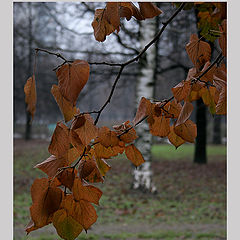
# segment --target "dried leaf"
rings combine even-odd
[[[106,16],[106,20],[116,29],[119,31],[120,24],[119,7],[119,3],[117,2],[107,2],[105,12]]]
[[[219,28],[222,33],[219,39],[219,44],[222,50],[223,55],[226,57],[227,57],[227,21],[228,20],[224,19],[219,27]]]
[[[176,149],[181,145],[186,142],[184,141],[186,140],[183,140],[180,136],[176,135],[176,133],[174,131],[174,127],[172,126],[170,126],[170,131],[168,135],[168,138],[171,143],[176,147]]]
[[[175,127],[174,128],[174,132],[183,139],[188,142],[194,143],[194,141],[197,135],[197,129],[196,124],[192,122],[192,121],[188,119],[187,121],[182,124]]]
[[[58,86],[57,85],[53,85],[51,91],[51,92],[55,99],[64,117],[65,121],[66,122],[70,121],[74,116],[76,113],[76,109],[75,105],[63,97],[60,91]]]
[[[143,157],[140,151],[132,144],[130,145],[129,145],[125,148],[125,152],[128,159],[136,166],[138,166],[145,162]]]
[[[98,134],[98,128],[94,125],[94,121],[93,120],[89,114],[85,114],[87,115],[82,115],[75,118],[72,125],[72,131],[74,131],[78,136],[81,141],[85,146],[89,144],[93,138],[94,139]]]
[[[73,217],[69,216],[66,210],[65,209],[61,209],[54,213],[53,220],[53,224],[57,231],[58,235],[62,238],[66,240],[75,240],[80,233],[81,233],[83,229],[82,225],[77,222]]]
[[[183,123],[187,120],[188,120],[192,112],[194,107],[193,106],[190,102],[185,101],[180,113],[175,125],[175,127]]]
[[[125,18],[129,21],[133,15],[137,20],[144,20],[144,18],[137,7],[132,3],[130,2],[119,2],[119,7],[120,5],[119,12],[120,17],[127,17]]]
[[[172,89],[173,94],[176,100],[179,102],[186,99],[190,92],[191,86],[191,82],[189,81],[183,81],[185,80],[182,81],[174,87]]]
[[[135,125],[141,120],[148,115],[151,115],[152,108],[151,103],[149,100],[143,97],[141,99],[138,107],[137,110],[135,117],[133,121],[133,125]]]
[[[55,129],[51,139],[50,146],[49,144],[48,150],[51,154],[56,156],[58,158],[62,156],[70,149],[69,134],[69,130],[67,126],[60,122],[58,122]]]
[[[33,76],[27,79],[27,81],[24,86],[25,100],[25,101],[27,105],[27,110],[31,115],[33,120],[34,116],[34,114],[36,109],[36,105],[37,97],[36,90],[35,75],[33,75]]]
[[[140,12],[144,18],[152,18],[161,14],[162,12],[157,6],[150,2],[139,2]]]
[[[57,178],[60,182],[63,185],[71,190],[74,182],[75,176],[77,175],[77,171],[75,169],[75,171],[71,168],[67,168],[69,169],[64,169],[57,177]]]
[[[170,118],[166,118],[165,116],[162,116],[158,117],[154,117],[154,123],[148,127],[150,127],[150,133],[155,136],[164,137],[165,137],[169,134],[170,128]]]
[[[102,145],[106,147],[113,146],[117,146],[119,142],[119,140],[117,136],[116,132],[110,130],[108,127],[104,126],[99,129],[98,138],[98,140]]]
[[[218,102],[216,106],[216,114],[221,115],[223,114],[224,116],[227,112],[227,89],[225,85],[224,89],[223,87],[220,93]]]
[[[105,9],[96,9],[95,12],[94,19],[92,23],[92,26],[94,30],[94,35],[96,40],[101,42],[105,41],[107,35],[109,35],[116,30],[120,31],[119,30],[119,28],[117,28],[110,23],[108,21],[106,16]]]
[[[57,70],[56,74],[58,78],[58,84],[61,95],[67,100],[75,106],[79,94],[87,82],[88,81],[90,68],[88,62],[81,60],[76,60],[72,63],[67,63],[63,65]]]
[[[53,184],[49,185],[49,182],[47,178],[42,178],[40,179],[36,179],[32,185],[31,190],[31,194],[33,203],[31,207],[30,208],[31,218],[34,223],[35,228],[36,227],[42,227],[50,223],[51,223],[53,214],[59,209],[61,201],[62,201],[62,197],[63,191],[58,188],[56,188]]]
[[[84,184],[83,186],[83,182],[79,178],[75,178],[72,191],[73,191],[73,195],[75,200],[80,201],[78,200],[83,200],[99,205],[99,201],[102,195],[102,191],[96,187],[93,187],[95,186]]]
[[[209,44],[208,43],[201,40],[200,41],[196,34],[192,34],[190,38],[190,42],[186,45],[186,50],[188,54],[189,57],[196,68],[198,70],[208,61],[210,61],[211,55],[211,48]]]

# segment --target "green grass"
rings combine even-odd
[[[208,155],[211,160],[209,164],[199,166],[192,163],[193,149],[193,145],[186,144],[176,149],[170,145],[165,145],[154,145],[152,149],[154,158],[153,161],[154,181],[159,192],[155,195],[144,194],[130,190],[132,178],[131,173],[132,167],[130,162],[122,156],[120,156],[107,162],[113,167],[107,174],[104,184],[98,184],[98,187],[103,191],[103,195],[100,201],[100,206],[95,206],[98,216],[97,223],[94,224],[93,230],[89,230],[87,235],[83,232],[78,239],[166,239],[202,239],[218,239],[217,236],[225,237],[226,233],[226,184],[226,146],[208,146]],[[23,142],[16,144],[14,156],[14,214],[15,240],[31,239],[32,240],[45,240],[60,239],[54,230],[52,234],[48,232],[54,228],[49,226],[31,233],[26,239],[24,229],[29,220],[29,208],[31,204],[30,188],[33,181],[36,177],[47,176],[37,169],[33,169],[33,166],[46,159],[49,155],[47,149],[48,143],[29,143]],[[182,227],[182,223],[191,225],[194,228],[200,225],[209,226],[208,229],[199,231],[191,231]],[[96,233],[94,228],[98,229],[99,227],[104,228],[104,233]],[[219,226],[219,231],[211,230],[213,224]],[[128,230],[123,230],[121,226],[132,226]],[[167,225],[170,229],[163,229]],[[152,229],[153,226],[157,226],[157,229]],[[115,232],[111,232],[114,227]],[[161,229],[157,230],[160,225]]]
[[[165,144],[161,144],[163,145],[153,145],[152,149],[152,153],[155,158],[161,158],[170,160],[183,159],[191,159],[194,153],[194,145],[192,144],[185,144],[176,149],[175,148],[173,145]],[[207,156],[222,156],[226,155],[226,146],[218,145],[208,145],[207,148]]]

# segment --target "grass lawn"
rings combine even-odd
[[[152,149],[153,157],[153,179],[159,192],[155,195],[144,194],[130,190],[132,180],[131,175],[132,167],[130,162],[121,155],[107,162],[113,167],[107,174],[104,184],[97,185],[104,192],[100,202],[100,206],[96,206],[98,217],[97,221],[87,233],[81,233],[79,239],[167,239],[202,239],[226,239],[226,146],[208,146],[207,152],[208,156],[208,165],[197,165],[192,163],[194,145],[186,144],[176,149],[170,145],[154,145]],[[29,208],[31,204],[30,187],[35,178],[46,176],[39,170],[32,167],[45,159],[50,155],[47,151],[48,143],[44,141],[36,140],[29,142],[22,140],[15,140],[14,145],[14,239],[48,240],[59,239],[54,228],[50,225],[31,233],[26,238],[23,227],[29,222]]]

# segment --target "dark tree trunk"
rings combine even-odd
[[[28,76],[30,77],[32,74],[32,7],[30,1],[28,4],[28,11],[29,15],[28,17],[29,21],[28,32]],[[31,138],[31,115],[26,109],[26,118],[25,135],[25,140],[30,140]]]
[[[213,144],[221,144],[221,116],[219,115],[215,115],[214,118],[213,134],[213,141],[212,139]]]
[[[195,145],[194,159],[194,163],[202,164],[206,164],[207,162],[206,145],[206,141],[207,137],[206,133],[207,127],[206,129],[207,124],[206,115],[206,107],[203,102],[202,99],[200,99],[196,101],[196,117],[197,131],[197,135]]]

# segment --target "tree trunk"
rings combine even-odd
[[[213,144],[217,144],[217,145],[221,144],[221,116],[219,115],[215,115],[214,117],[213,136]]]
[[[136,146],[141,152],[146,162],[140,166],[133,171],[133,189],[138,189],[145,192],[149,192],[153,193],[156,192],[156,188],[152,181],[151,158],[151,154],[152,136],[149,131],[148,125],[146,121],[145,121],[136,128],[137,134],[139,137],[136,142]],[[136,90],[136,104],[138,104],[142,96],[150,99],[154,97],[155,70],[156,68],[156,45],[153,45],[146,53],[144,57],[140,60],[139,71],[139,75],[137,79]],[[156,33],[157,28],[157,24],[156,19],[148,19],[140,23],[140,43],[142,48],[153,38]]]
[[[32,74],[32,7],[31,2],[28,2],[28,17],[29,21],[28,32],[28,76],[31,76]],[[25,140],[30,140],[31,138],[31,115],[26,109],[26,118],[25,135]],[[27,108],[27,105],[26,106]]]
[[[197,135],[195,144],[194,163],[202,164],[206,164],[207,162],[206,145],[207,131],[206,133],[207,127],[206,129],[207,124],[206,117],[206,107],[203,102],[202,99],[198,99],[196,102],[196,119],[197,131]]]

